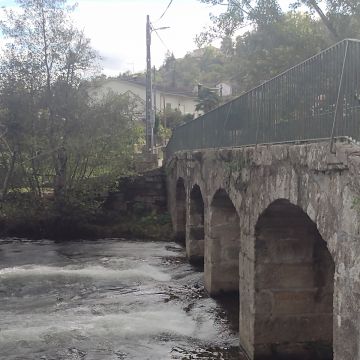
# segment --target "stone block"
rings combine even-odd
[[[189,228],[189,238],[192,240],[203,240],[205,235],[204,232],[204,226],[194,227],[193,226]]]
[[[305,360],[314,360],[318,359],[325,360],[333,360],[333,353],[331,344],[319,341],[317,342],[292,343],[272,344],[259,344],[256,346],[254,359],[259,360]]]
[[[358,325],[360,318],[359,313],[351,318],[346,317],[342,317],[341,320],[340,326],[336,329],[334,343],[334,359],[347,360],[356,360],[360,359],[360,333]]]
[[[191,262],[203,262],[204,256],[204,240],[195,240],[187,239],[186,242],[186,252],[188,257]]]
[[[256,314],[272,314],[273,312],[273,302],[274,304],[273,296],[273,292],[270,290],[263,290],[265,291],[256,292],[255,295],[255,304]]]
[[[275,316],[279,314],[286,314],[290,315],[303,314],[327,313],[332,314],[333,308],[333,293],[331,290],[320,294],[319,289],[313,288],[315,289],[310,289],[287,291],[276,290],[272,291],[271,290],[273,302],[271,312]],[[262,292],[256,295],[262,298]]]
[[[250,259],[249,258],[248,256],[241,251],[240,250],[239,257],[239,276],[242,282],[243,281],[250,282],[254,277],[254,272],[255,264],[254,260]]]
[[[271,263],[275,264],[280,263],[310,263],[313,259],[313,240],[305,237],[299,241],[299,239],[295,239],[290,236],[281,239],[277,238],[267,239],[269,238],[264,239],[264,236],[260,236],[256,242],[256,257],[258,263]]]
[[[212,295],[218,294],[223,292],[239,291],[239,271],[236,265],[232,265],[227,263],[209,263],[205,257],[205,282],[207,291]]]
[[[333,319],[332,314],[308,314],[306,315],[280,316],[273,316],[270,318],[256,316],[255,323],[255,344],[272,344],[291,343],[306,342],[325,341],[332,342],[332,327]]]
[[[256,289],[300,289],[313,288],[315,285],[314,272],[312,263],[290,264],[277,264],[268,263],[264,264],[257,264],[256,283]]]

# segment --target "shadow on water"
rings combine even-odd
[[[182,359],[180,360],[195,359],[222,360],[248,360],[248,358],[242,350],[237,346],[220,347],[212,346],[214,347],[190,349],[192,350],[177,347],[173,348],[171,359]],[[215,297],[215,300],[218,306],[218,310],[216,314],[219,323],[226,323],[233,333],[237,334],[239,330],[239,292],[232,292],[221,294]],[[204,272],[204,266],[203,262],[195,262],[191,264],[194,271],[199,272]],[[205,290],[203,288],[203,296],[208,297]]]
[[[197,261],[193,261],[191,264],[192,268],[195,272],[204,272],[204,265],[203,258],[201,261],[201,259]]]
[[[234,332],[239,332],[239,292],[231,292],[229,293],[224,293],[219,295],[215,297],[216,302],[217,302],[221,309],[219,316],[228,322],[231,330]]]

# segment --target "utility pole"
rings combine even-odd
[[[154,117],[156,123],[157,102],[156,96],[156,69],[154,65],[153,67],[153,83],[152,81],[153,89],[153,101]],[[154,139],[154,142],[155,144],[156,142]],[[154,122],[154,126],[155,128],[155,124]],[[155,139],[155,135],[154,134],[154,138]]]
[[[152,75],[151,62],[151,32],[159,30],[167,29],[170,27],[162,27],[154,29],[151,26],[149,15],[147,15],[146,30],[146,62],[147,66],[146,73],[146,126],[146,152],[153,152],[154,148],[154,133],[155,117],[155,113],[153,105],[154,101],[156,104],[156,99],[153,99]],[[155,67],[154,69],[154,77],[155,75]]]
[[[151,26],[150,22],[149,15],[147,15],[146,32],[146,62],[147,66],[146,77],[146,133],[146,152],[152,152],[153,148],[153,140],[154,118],[152,96],[152,85],[151,62]]]

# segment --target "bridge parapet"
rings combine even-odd
[[[177,151],[199,149],[233,147],[245,145],[316,139],[331,139],[335,137],[348,136],[360,140],[360,57],[360,40],[346,39],[310,58],[233,100],[198,118],[186,124],[175,129],[166,149],[168,159]]]
[[[298,355],[301,359],[330,358],[333,349],[335,360],[349,360],[360,359],[360,262],[359,210],[357,206],[360,198],[360,147],[345,141],[337,141],[334,146],[335,154],[329,153],[329,141],[293,144],[262,145],[228,149],[213,149],[177,152],[167,161],[166,168],[169,210],[176,223],[176,184],[179,178],[183,178],[185,198],[186,228],[192,224],[190,208],[190,192],[197,184],[203,200],[204,230],[205,283],[211,294],[215,286],[227,292],[226,284],[234,284],[234,275],[238,279],[240,298],[240,343],[252,360],[284,354]],[[226,195],[231,203],[227,207],[219,206],[214,207],[219,191]],[[238,261],[238,267],[232,266],[227,269],[223,265],[226,258]],[[227,230],[234,234],[237,227],[240,235],[227,237]],[[214,222],[214,211],[219,221]],[[236,213],[228,211],[233,206]]]

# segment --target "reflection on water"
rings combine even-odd
[[[215,300],[208,298],[203,288],[202,272],[190,266],[186,261],[183,249],[175,244],[110,240],[95,241],[85,241],[69,243],[57,243],[49,241],[0,240],[0,359],[13,360],[38,359],[47,360],[96,359],[100,360],[115,359],[242,359],[239,353],[236,312],[227,313]],[[230,304],[236,311],[238,300],[234,295]]]

